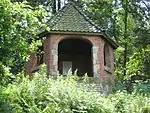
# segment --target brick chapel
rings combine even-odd
[[[69,2],[53,16],[51,18],[47,23],[47,25],[50,29],[50,31],[44,31],[41,33],[43,37],[46,37],[44,42],[43,45],[43,52],[42,57],[38,58],[36,55],[32,54],[30,56],[30,60],[27,64],[26,66],[26,70],[27,74],[31,74],[36,69],[37,69],[40,64],[44,63],[47,65],[47,69],[49,73],[49,75],[54,75],[59,71],[60,74],[67,75],[69,68],[73,73],[77,68],[77,72],[78,76],[83,76],[86,72],[89,77],[99,77],[105,79],[109,78],[110,76],[114,76],[114,51],[118,46],[116,42],[114,41],[98,26],[86,15],[82,9],[73,2]]]

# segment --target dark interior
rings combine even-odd
[[[62,41],[61,41],[58,46],[58,69],[61,74],[62,72],[62,62],[65,61],[71,61],[72,63],[72,69],[73,73],[77,68],[78,71],[77,72],[78,76],[82,76],[86,73],[89,75],[87,76],[92,76],[92,59],[91,52],[92,54],[91,50],[92,46],[88,41],[80,39],[66,39]]]

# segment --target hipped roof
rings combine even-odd
[[[50,32],[42,32],[44,33],[41,33],[45,35],[49,33],[53,33],[74,34],[97,35],[103,36],[113,47],[113,48],[117,48],[118,46],[118,44],[113,40],[97,25],[86,15],[82,9],[78,7],[76,3],[69,1],[64,7],[51,17],[51,18],[47,23],[47,27],[51,28],[50,29]]]

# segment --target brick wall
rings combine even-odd
[[[44,55],[43,60],[47,67],[49,74],[56,74],[58,69],[58,45],[62,40],[70,38],[77,38],[82,39],[86,41],[87,41],[92,44],[92,53],[93,67],[93,71],[94,77],[99,77],[104,80],[110,80],[108,79],[113,78],[114,70],[114,58],[113,53],[114,51],[110,44],[108,44],[110,51],[110,68],[104,66],[104,45],[106,42],[103,37],[99,36],[93,36],[85,35],[83,36],[79,35],[75,35],[57,34],[52,34],[48,36],[47,37],[45,41],[43,46],[44,48]],[[28,64],[27,62],[27,73],[31,73],[31,68],[32,68],[37,65],[33,65],[36,61],[36,60],[35,56],[31,55],[31,60]]]
[[[76,38],[85,39],[85,40],[90,42],[93,46],[92,48],[93,54],[93,67],[94,75],[95,77],[102,76],[105,78],[106,74],[104,67],[104,45],[105,41],[102,37],[98,36],[90,36],[86,35],[88,36],[72,35],[58,35],[54,34],[50,36],[45,40],[44,50],[45,52],[44,58],[44,62],[48,65],[48,69],[50,73],[56,73],[58,68],[57,59],[58,61],[58,55],[57,57],[58,53],[58,46],[59,42],[60,42],[65,39],[70,38]],[[112,52],[113,50],[110,46],[111,52],[111,59],[113,59],[113,55]],[[110,64],[113,65],[113,63]],[[113,69],[113,66],[112,67]]]
[[[37,65],[37,59],[36,55],[35,55],[31,53],[30,54],[30,58],[29,56],[30,60],[27,62],[26,67],[26,74],[28,75],[32,75],[33,68],[34,69]]]

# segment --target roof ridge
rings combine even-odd
[[[67,11],[67,8],[71,5],[82,15],[85,19],[86,20],[93,26],[100,31],[103,31],[101,27],[94,22],[86,15],[82,9],[82,8],[79,7],[76,2],[71,0],[72,1],[68,0],[68,3],[63,7],[59,10],[57,10],[59,11],[55,13],[48,22],[49,22],[54,19],[52,18],[54,17],[58,17],[56,18],[61,17],[51,25],[49,26],[52,27],[57,23],[58,23],[61,18],[64,14],[63,11],[64,13],[66,9]]]
[[[94,20],[93,22],[87,14],[86,16],[86,12],[82,11],[84,10],[74,3],[76,2],[70,1],[63,7],[59,10],[53,15],[52,16],[47,23],[47,27],[51,28],[50,29],[50,32],[47,31],[43,32],[43,36],[44,35],[51,32],[54,33],[58,33],[60,30],[61,34],[63,32],[70,32],[87,33],[98,33],[98,34],[103,36],[107,40],[116,48],[117,46],[115,42],[105,33],[101,27],[94,23]]]
[[[101,31],[102,31],[102,28],[94,22],[92,22],[94,21],[90,19],[88,15],[86,15],[82,9],[77,5],[73,5],[76,10],[82,15],[83,15],[86,20],[93,26],[94,26]]]

